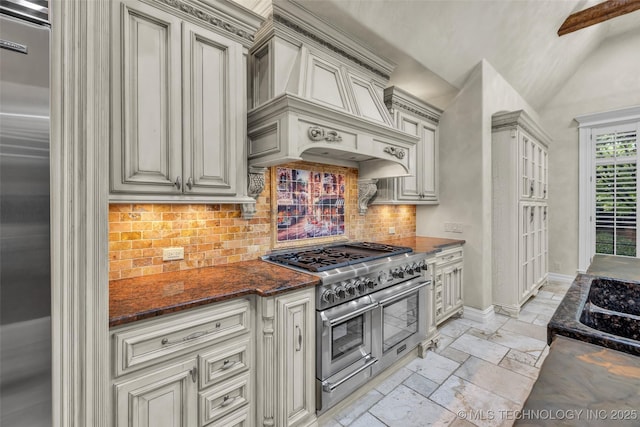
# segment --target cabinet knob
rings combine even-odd
[[[186,183],[188,190],[192,190],[194,183],[193,178],[191,177],[189,177]]]
[[[182,188],[182,181],[180,176],[177,176],[176,181],[175,179],[174,186],[179,190],[183,189]]]

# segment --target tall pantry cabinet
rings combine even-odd
[[[495,114],[492,118],[492,153],[493,265],[493,303],[497,312],[517,317],[523,304],[532,296],[536,295],[540,287],[546,283],[548,274],[548,151],[550,138],[530,116],[521,110],[513,112]]]

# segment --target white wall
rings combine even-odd
[[[464,279],[465,305],[484,310],[492,305],[491,277],[492,273],[491,239],[492,233],[491,160],[491,117],[495,112],[525,109],[533,119],[538,119],[538,115],[512,87],[487,61],[483,60],[474,70],[455,99],[443,114],[440,123],[440,204],[436,206],[418,206],[417,211],[416,234],[466,240],[465,249]],[[444,232],[444,222],[463,223],[463,233]]]
[[[640,105],[640,28],[606,40],[584,62],[577,71],[557,94],[540,112],[544,129],[551,135],[553,142],[549,151],[549,253],[550,271],[568,275],[575,275],[578,265],[578,135],[577,123],[573,119],[579,115],[607,111],[636,105]]]

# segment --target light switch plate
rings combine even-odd
[[[388,233],[392,235],[395,234],[395,227],[389,227],[388,232]]]
[[[164,248],[163,251],[163,261],[179,260],[184,259],[184,248],[182,247],[174,247],[170,248]]]

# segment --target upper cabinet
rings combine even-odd
[[[126,0],[113,2],[112,21],[112,112],[113,130],[111,148],[111,200],[127,202],[170,202],[255,203],[247,194],[246,127],[246,54],[261,19],[231,3],[185,1],[147,1]]]
[[[384,90],[384,102],[391,113],[397,127],[403,131],[419,138],[414,155],[408,159],[410,170],[415,172],[414,175],[390,179],[386,179],[378,181],[378,192],[372,204],[435,204],[439,203],[438,186],[438,124],[442,111],[418,99],[397,87],[391,87]]]

